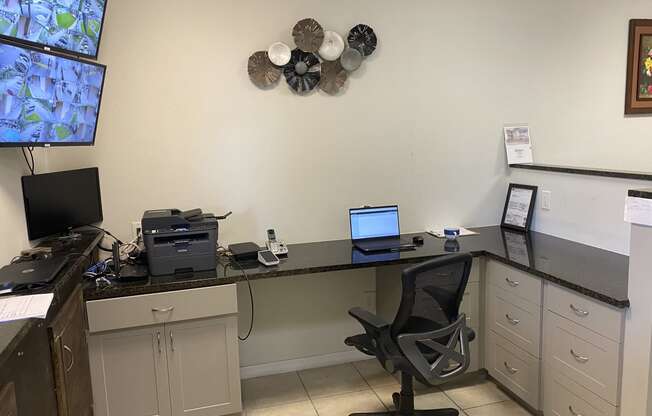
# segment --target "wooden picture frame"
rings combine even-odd
[[[625,115],[648,114],[652,114],[652,19],[630,19],[627,76]]]
[[[530,228],[533,216],[538,187],[534,186],[517,184],[510,184],[507,196],[501,223],[501,227],[527,232]]]

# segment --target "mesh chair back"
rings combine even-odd
[[[403,290],[401,303],[396,317],[391,328],[391,335],[398,343],[403,353],[423,377],[431,383],[443,380],[464,372],[469,366],[468,347],[468,337],[465,315],[460,316],[459,310],[468,281],[472,265],[472,256],[468,254],[456,254],[438,258],[407,269],[403,272],[402,279]]]

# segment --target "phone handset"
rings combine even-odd
[[[269,250],[276,255],[287,255],[289,251],[287,247],[283,241],[277,239],[276,234],[274,229],[268,229],[267,232],[268,239],[266,243],[268,250]]]

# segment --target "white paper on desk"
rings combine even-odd
[[[459,237],[475,235],[479,234],[478,233],[467,229],[462,227],[458,227],[460,228],[460,233]],[[443,230],[439,231],[427,231],[427,233],[436,237],[440,238],[444,238],[446,237]]]
[[[53,299],[53,293],[48,294],[44,294],[24,296],[17,296],[0,299],[0,322],[5,322],[31,318],[37,318],[44,319],[47,315],[49,309]]]
[[[625,222],[649,226],[652,226],[652,200],[643,198],[628,197],[626,202],[625,211]]]
[[[506,148],[508,163],[509,165],[516,164],[529,164],[533,163],[533,157],[529,126],[525,125],[519,126],[508,126],[504,127],[505,144]]]

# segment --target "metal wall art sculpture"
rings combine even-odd
[[[326,31],[315,19],[309,18],[298,22],[292,30],[292,35],[297,48],[293,50],[287,45],[281,42],[273,43],[267,51],[255,52],[249,59],[248,70],[251,81],[259,88],[268,89],[276,84],[283,74],[291,90],[304,96],[318,88],[331,96],[340,93],[346,84],[349,73],[357,70],[366,58],[374,53],[378,46],[378,39],[372,28],[363,24],[356,25],[346,37],[347,43],[338,32]]]

